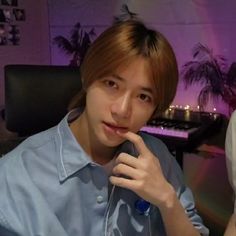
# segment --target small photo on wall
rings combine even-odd
[[[0,9],[0,22],[10,22],[12,19],[12,11],[9,9]]]
[[[8,37],[9,44],[14,45],[19,45],[20,39],[20,35],[19,34],[15,35],[13,34],[9,34]]]
[[[14,45],[19,45],[20,40],[19,27],[20,26],[14,25],[10,25],[8,29],[8,32],[7,39],[9,43],[7,44]]]
[[[4,12],[4,10],[2,9],[0,9],[0,22],[6,22],[6,18]]]
[[[3,36],[6,32],[5,25],[4,24],[0,24],[0,36]]]
[[[3,11],[5,18],[5,22],[11,22],[12,20],[12,13],[10,9],[3,9]]]
[[[7,45],[7,41],[6,36],[1,36],[0,34],[0,46],[5,45]]]
[[[19,26],[15,25],[8,25],[7,28],[8,33],[13,34],[19,34]]]
[[[16,21],[25,21],[25,10],[23,9],[13,9],[13,14],[14,16]]]
[[[1,45],[6,45],[7,43],[6,36],[6,32],[5,25],[4,24],[0,24],[0,45],[3,46]]]
[[[7,6],[18,6],[18,0],[1,0],[1,4]]]

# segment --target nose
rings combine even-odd
[[[120,118],[126,118],[126,119],[130,117],[132,109],[131,98],[132,97],[128,94],[124,94],[118,98],[117,99],[117,100],[113,102],[111,106],[111,110],[112,114]]]

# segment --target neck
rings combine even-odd
[[[77,141],[86,153],[90,156],[93,161],[99,164],[103,165],[107,163],[111,160],[112,160],[114,156],[116,151],[116,147],[108,147],[104,145],[97,140],[95,135],[93,131],[89,129],[89,127],[85,116],[83,111],[80,117],[79,117],[74,121],[72,122],[70,126],[71,130],[75,137]]]

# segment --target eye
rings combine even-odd
[[[152,100],[151,96],[150,96],[146,94],[140,94],[139,96],[140,100],[145,101],[143,102],[148,102],[148,103],[152,102]]]
[[[113,88],[118,88],[118,86],[116,82],[112,80],[104,80],[104,84],[108,87]]]

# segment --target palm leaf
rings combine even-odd
[[[230,67],[227,73],[226,82],[227,85],[229,86],[236,87],[236,62],[233,62]]]
[[[88,32],[90,33],[88,33],[91,38],[95,36],[96,36],[96,34],[94,28],[93,28]]]
[[[210,62],[192,61],[189,62],[183,65],[181,73],[186,87],[187,87],[195,83],[206,84],[212,83],[214,84],[216,80],[216,85],[222,81],[222,74],[221,72],[216,65]]]
[[[182,66],[181,73],[182,78],[185,84],[186,88],[194,83],[198,83],[204,86],[200,91],[198,97],[198,103],[202,111],[210,98],[216,100],[220,97],[232,108],[236,108],[236,71],[236,62],[232,63],[228,71],[226,69],[226,59],[221,55],[214,55],[212,50],[206,46],[198,42],[194,47],[192,51],[193,60],[186,63]]]
[[[215,84],[218,88],[218,84],[221,84],[225,77],[225,74],[224,74],[222,69],[225,65],[225,58],[221,56],[214,56],[212,52],[208,47],[198,43],[193,49],[192,51],[193,57],[195,60],[188,62],[183,65],[181,73],[184,80],[186,84],[186,86],[193,85],[191,84],[198,82],[196,83],[206,84],[210,83],[214,86]]]
[[[204,110],[203,109],[211,98],[214,101],[218,101],[219,97],[223,98],[223,94],[218,92],[214,92],[211,85],[208,85],[204,87],[200,90],[198,97],[198,104],[200,108],[200,110]]]
[[[211,87],[208,85],[204,87],[200,92],[198,96],[198,103],[200,110],[200,111],[204,110],[204,108],[208,101],[210,96],[211,91]]]
[[[91,37],[95,36],[96,35],[94,29],[91,29],[88,33],[82,28],[80,23],[76,23],[71,31],[70,38],[68,39],[62,36],[59,36],[55,37],[53,42],[63,51],[67,54],[73,54],[73,57],[71,61],[70,60],[70,65],[77,65],[79,66],[83,60],[84,57],[86,52],[91,44]]]
[[[193,47],[192,54],[193,58],[195,58],[199,60],[203,60],[207,58],[209,60],[210,57],[211,59],[212,55],[212,50],[211,50],[206,46],[202,45],[204,44],[199,43],[197,44]]]
[[[118,23],[126,20],[135,19],[137,18],[137,14],[133,12],[130,11],[127,4],[123,4],[121,7],[121,9],[120,9],[122,13],[118,16],[115,16],[113,20],[114,23]]]
[[[123,4],[121,8],[121,11],[125,13],[123,14],[129,16],[130,19],[132,19],[136,17],[138,15],[135,13],[130,11],[127,4]]]
[[[85,55],[87,51],[91,44],[91,41],[88,33],[86,31],[83,38],[83,39],[80,46],[80,57],[83,58],[84,58]]]
[[[81,37],[82,37],[81,32],[82,34],[82,31],[80,23],[79,23],[75,24],[75,25],[71,31],[71,34],[70,41],[74,48],[77,48]]]
[[[53,43],[57,45],[61,51],[65,52],[65,54],[72,54],[74,50],[74,49],[70,41],[64,37],[62,36],[56,36],[53,41]]]

